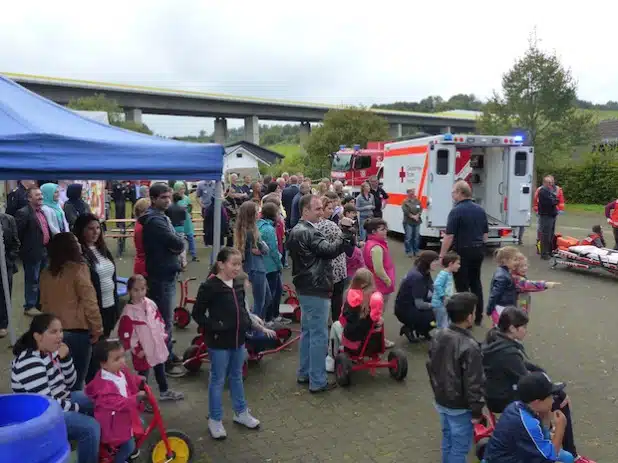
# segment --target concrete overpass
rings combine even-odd
[[[310,133],[312,122],[321,122],[328,111],[332,109],[340,109],[344,106],[236,96],[118,84],[9,73],[2,74],[34,92],[59,104],[66,105],[73,99],[101,94],[116,101],[124,110],[127,120],[141,122],[142,114],[211,117],[215,118],[215,141],[224,145],[227,137],[227,118],[244,118],[245,130],[245,140],[259,145],[259,120],[298,121],[301,125],[301,144]],[[401,137],[404,126],[412,126],[428,133],[438,134],[445,131],[470,133],[475,131],[476,121],[474,117],[466,117],[443,114],[433,114],[377,109],[370,109],[388,120],[392,138]]]

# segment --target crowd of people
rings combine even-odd
[[[443,434],[442,462],[465,463],[472,441],[473,424],[481,420],[483,407],[501,415],[485,456],[486,463],[552,461],[592,462],[576,452],[568,397],[562,384],[553,383],[542,369],[529,362],[522,347],[531,311],[531,293],[555,287],[558,283],[527,280],[527,258],[515,247],[503,247],[496,255],[498,266],[491,283],[488,302],[484,305],[480,275],[488,229],[485,212],[471,200],[470,185],[460,180],[453,186],[454,209],[450,212],[441,251],[419,250],[419,231],[423,206],[411,188],[402,206],[406,254],[417,260],[399,285],[387,238],[388,225],[381,215],[389,196],[372,177],[355,198],[344,194],[343,183],[323,179],[315,186],[300,174],[254,180],[231,174],[223,190],[221,232],[223,246],[198,292],[192,316],[204,332],[210,363],[208,430],[214,439],[224,439],[222,388],[228,379],[235,422],[254,430],[260,423],[249,411],[244,393],[242,369],[246,358],[245,344],[256,338],[276,338],[275,327],[290,322],[279,313],[283,270],[291,262],[293,282],[300,302],[302,315],[297,382],[316,394],[332,390],[337,384],[327,378],[341,349],[357,354],[370,333],[383,328],[383,312],[392,297],[403,336],[414,343],[429,341],[428,371]],[[173,350],[172,320],[178,274],[187,264],[187,252],[196,261],[195,236],[187,185],[177,181],[173,188],[157,182],[134,205],[135,274],[128,280],[129,303],[120,311],[114,258],[106,247],[100,221],[77,196],[78,188],[71,187],[70,203],[59,206],[57,184],[26,187],[28,204],[0,217],[4,230],[8,265],[12,274],[19,256],[24,265],[26,315],[33,317],[30,328],[13,348],[12,385],[14,392],[32,392],[50,395],[63,406],[69,438],[78,441],[79,463],[95,461],[100,440],[117,448],[116,462],[124,462],[137,453],[130,433],[110,427],[110,414],[122,407],[126,424],[143,409],[138,384],[153,369],[161,400],[182,400],[183,394],[168,388],[166,376],[182,376],[181,362]],[[195,193],[202,209],[205,244],[213,244],[214,182],[201,181]],[[485,312],[493,324],[482,347],[473,338],[470,328],[481,323]],[[124,352],[130,352],[137,376],[125,366]],[[119,341],[110,338],[117,326]],[[395,344],[385,338],[386,349]],[[441,269],[434,281],[431,273]]]

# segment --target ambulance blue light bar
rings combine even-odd
[[[453,141],[453,135],[449,133],[443,135],[443,140],[446,141]]]
[[[340,145],[340,150],[344,150],[348,147],[346,145]]]
[[[523,136],[519,135],[518,136],[514,136],[513,140],[514,140],[515,143],[522,143],[523,141]]]

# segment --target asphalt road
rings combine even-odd
[[[408,379],[398,384],[383,370],[373,377],[366,372],[358,372],[348,390],[340,389],[315,397],[296,384],[297,348],[266,358],[259,364],[251,366],[245,388],[251,412],[263,422],[259,432],[240,429],[232,423],[230,401],[225,397],[225,422],[229,438],[222,443],[211,440],[206,429],[208,368],[205,364],[199,374],[171,380],[172,386],[186,393],[186,400],[177,404],[163,404],[163,413],[169,427],[180,429],[191,435],[197,455],[194,461],[219,463],[264,462],[355,462],[439,461],[440,432],[425,369],[426,345],[409,345],[405,339],[398,336],[399,326],[389,306],[385,316],[388,337],[407,353],[409,365]],[[618,340],[617,281],[609,275],[560,269],[552,270],[534,254],[533,232],[528,232],[522,251],[530,257],[530,278],[555,280],[563,283],[560,288],[533,296],[533,312],[526,345],[531,360],[545,367],[554,379],[568,382],[567,390],[572,399],[576,442],[581,453],[602,462],[616,461],[616,417],[618,410]],[[559,230],[578,237],[601,219],[593,216],[564,216],[559,219]],[[404,256],[402,242],[390,240],[391,252],[396,262],[398,280],[409,270],[413,262]],[[11,359],[7,339],[0,340],[1,392],[9,392],[8,366]],[[202,263],[190,263],[187,276],[205,277],[208,267],[208,250],[201,246],[199,250]],[[180,354],[195,334],[195,324],[176,332],[178,350]],[[15,276],[13,300],[18,314],[23,300],[23,273]],[[120,275],[130,276],[133,250],[130,246],[127,255],[117,263]],[[486,294],[495,265],[489,257],[482,268]],[[482,339],[490,321],[485,320],[484,328],[475,328],[475,334]],[[16,320],[20,330],[26,326],[27,319],[18,316]],[[198,287],[194,283],[190,292],[194,296]],[[292,279],[287,271],[285,281]]]

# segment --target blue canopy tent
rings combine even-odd
[[[0,180],[37,179],[75,179],[114,180],[148,178],[153,179],[185,178],[190,179],[213,180],[217,182],[215,201],[220,203],[224,149],[222,145],[186,143],[138,133],[107,125],[85,118],[30,91],[0,75]],[[12,316],[6,268],[4,245],[0,226],[0,267],[9,316],[10,343],[15,344],[15,332],[11,320]],[[215,207],[215,235],[220,232],[220,207]],[[214,236],[213,252],[218,252],[219,237]]]

